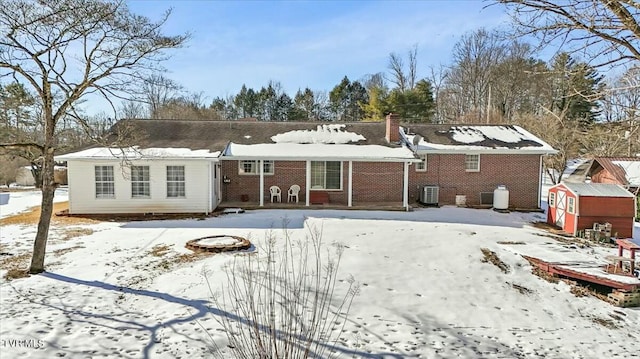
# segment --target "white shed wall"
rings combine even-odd
[[[68,165],[69,208],[69,214],[138,213],[202,213],[211,212],[217,204],[217,198],[209,199],[216,193],[210,186],[215,187],[218,179],[210,178],[210,168],[216,164],[206,160],[190,160],[186,161],[172,160],[158,160],[132,161],[129,165],[149,166],[150,176],[150,198],[131,198],[130,168],[119,161],[101,160],[103,161],[69,160]],[[114,166],[114,172],[115,198],[95,198],[95,165]],[[185,198],[166,198],[166,167],[169,165],[185,166]]]

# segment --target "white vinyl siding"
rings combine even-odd
[[[311,161],[311,189],[342,190],[342,163],[338,161]]]
[[[131,166],[131,198],[150,198],[151,195],[150,190],[150,177],[149,166]]]
[[[480,170],[480,155],[478,154],[469,154],[465,155],[465,170],[468,172],[479,172]]]
[[[239,169],[238,173],[242,175],[259,175],[259,160],[243,160],[239,162]],[[274,175],[274,162],[270,160],[263,160],[263,171],[265,175]]]
[[[185,197],[185,177],[184,166],[167,166],[167,175],[166,179],[167,183],[167,198],[181,198]]]
[[[114,178],[113,166],[95,166],[94,170],[95,176],[95,198],[114,198],[115,195]]]
[[[134,213],[201,213],[210,212],[217,204],[217,198],[212,203],[210,209],[210,199],[212,188],[216,189],[215,184],[217,180],[212,178],[210,183],[209,178],[212,174],[215,163],[207,160],[192,160],[188,161],[174,160],[133,161],[132,165],[149,166],[149,175],[150,197],[131,199],[131,177],[129,167],[119,161],[98,161],[77,160],[68,162],[69,204],[70,214]],[[114,196],[109,200],[95,198],[95,185],[93,179],[94,168],[97,162],[101,165],[112,166],[114,177]],[[166,177],[167,173],[167,166],[184,166],[185,184],[185,197],[167,199],[166,193],[167,189]]]

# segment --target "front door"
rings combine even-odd
[[[565,218],[565,214],[567,199],[566,192],[564,191],[559,190],[557,191],[556,214],[556,220],[555,222],[559,227],[564,228]]]

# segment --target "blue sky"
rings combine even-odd
[[[426,77],[430,67],[449,63],[452,47],[463,34],[481,27],[494,28],[508,24],[509,19],[500,6],[485,7],[487,3],[479,0],[367,1],[153,1],[133,0],[128,3],[132,11],[156,20],[165,9],[173,8],[173,12],[165,28],[167,34],[189,32],[193,35],[187,47],[171,52],[172,58],[164,64],[168,71],[166,75],[193,92],[204,92],[208,103],[217,96],[225,97],[238,92],[242,84],[258,89],[272,80],[281,82],[285,91],[291,95],[300,88],[309,87],[314,90],[331,90],[345,75],[354,81],[367,74],[386,71],[389,53],[396,52],[404,55],[414,44],[418,46],[418,77]]]

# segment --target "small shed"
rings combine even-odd
[[[594,223],[611,223],[611,233],[619,238],[627,238],[632,237],[636,208],[635,196],[621,186],[616,184],[586,183],[561,183],[549,188],[547,222],[559,226],[566,232],[573,235],[582,230],[592,228]]]

